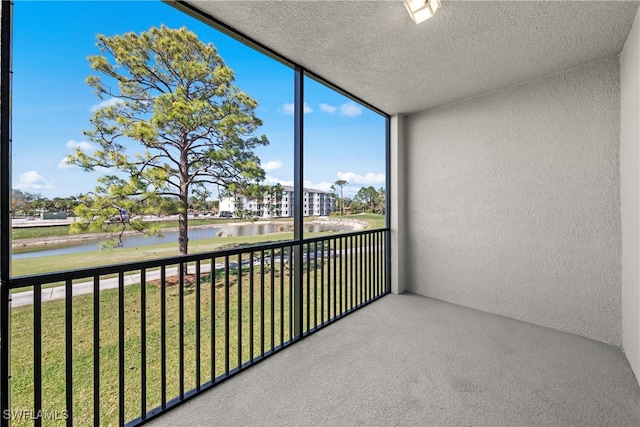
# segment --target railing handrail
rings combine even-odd
[[[294,246],[298,244],[295,240],[284,240],[268,244],[260,243],[229,249],[225,249],[178,256],[159,258],[151,260],[128,262],[95,267],[87,267],[77,269],[12,277],[9,284],[11,290],[54,282],[81,279],[89,277],[120,273],[118,272],[161,267],[169,265],[199,261],[213,258],[237,255],[253,251],[268,250]],[[334,237],[363,235],[389,231],[389,228],[376,228],[345,233],[327,234],[317,237],[304,239],[302,244],[319,242]]]

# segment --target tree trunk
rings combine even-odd
[[[179,213],[179,226],[178,239],[179,255],[187,255],[188,251],[188,201],[186,197],[181,197],[182,208]]]
[[[188,171],[188,162],[186,149],[183,149],[180,157],[180,196],[181,208],[179,214],[179,221],[178,239],[179,255],[187,255],[188,251],[188,201],[189,191],[188,178],[189,180]]]

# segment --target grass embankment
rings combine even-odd
[[[261,355],[261,316],[264,316],[264,346],[266,351],[290,339],[290,290],[288,265],[276,263],[272,274],[267,264],[263,275],[256,266],[254,277],[254,289],[251,295],[248,268],[242,270],[242,292],[238,292],[238,269],[229,271],[229,288],[224,287],[225,272],[217,270],[214,292],[215,318],[213,322],[210,275],[203,276],[199,304],[197,304],[195,283],[186,284],[184,292],[184,346],[180,347],[179,286],[166,287],[166,354],[161,354],[161,290],[155,285],[146,285],[146,305],[141,307],[141,284],[134,284],[124,288],[125,356],[125,419],[130,420],[140,416],[141,376],[141,311],[146,315],[146,411],[161,404],[161,359],[166,361],[167,400],[179,395],[179,375],[180,348],[184,351],[185,392],[196,387],[196,353],[200,354],[201,383],[225,373],[225,354],[229,354],[229,369],[238,366],[238,307],[242,306],[242,328],[241,363],[250,360],[250,335],[253,330],[253,356]],[[93,295],[85,295],[73,298],[73,385],[74,423],[80,425],[93,424]],[[65,408],[65,302],[59,299],[42,305],[42,334],[43,410],[60,411]],[[118,311],[118,289],[100,292],[100,425],[118,425],[118,365],[119,359],[118,322],[121,317]],[[26,306],[12,310],[12,408],[16,410],[33,408],[33,307]],[[326,262],[316,265],[309,279],[303,277],[303,329],[307,330],[307,317],[312,328],[324,318],[334,315],[333,304],[326,304],[335,294],[342,295],[342,310],[349,309],[351,297],[349,279],[344,276],[327,283],[331,270]],[[196,308],[200,305],[200,349],[196,343]],[[373,270],[366,270],[362,282],[374,277]],[[225,307],[225,289],[229,292],[229,307]],[[229,333],[228,349],[225,343],[225,331],[228,327]],[[227,309],[229,314],[228,326],[224,323]],[[212,358],[211,342],[215,343],[215,353]],[[345,258],[345,272],[349,262]],[[253,307],[248,303],[253,296]],[[264,300],[264,313],[260,311]],[[251,312],[254,322],[250,324]],[[259,285],[264,280],[264,289]]]

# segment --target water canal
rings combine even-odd
[[[261,235],[283,232],[292,231],[293,223],[283,223],[263,223],[229,224],[219,227],[194,228],[189,230],[189,241],[213,238],[220,236],[230,236],[237,237]],[[100,249],[100,243],[104,241],[104,238],[92,240],[84,240],[80,242],[70,242],[61,246],[46,248],[39,247],[35,250],[18,253],[12,255],[13,260],[96,251]],[[159,244],[177,242],[178,231],[163,231],[161,236],[148,237],[141,234],[129,234],[122,237],[123,247],[133,248]],[[304,227],[304,232],[319,232],[349,230],[353,228],[348,225],[306,223]]]

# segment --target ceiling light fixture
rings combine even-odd
[[[406,0],[404,3],[406,8],[414,22],[418,24],[434,16],[439,8],[442,6],[440,0]]]

